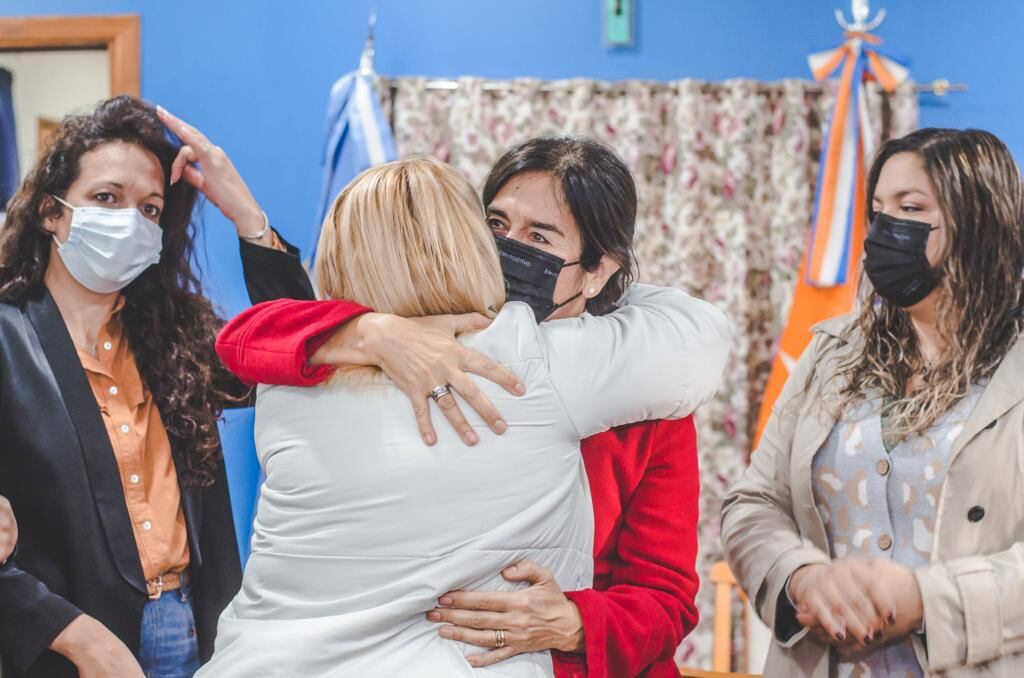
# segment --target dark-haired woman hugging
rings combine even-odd
[[[67,118],[11,203],[0,236],[0,493],[10,500],[20,525],[18,549],[0,568],[0,644],[4,676],[190,676],[211,653],[217,617],[240,586],[240,568],[217,426],[224,405],[244,402],[247,390],[220,368],[213,342],[220,324],[189,265],[195,236],[191,221],[200,171],[191,167],[189,181],[170,183],[179,145],[171,142],[153,107],[127,96],[102,102],[93,113]],[[241,234],[266,232],[264,216],[248,192],[223,197],[219,205]],[[225,158],[208,167],[233,170]],[[222,155],[219,149],[201,149],[205,154]]]

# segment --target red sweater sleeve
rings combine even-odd
[[[657,422],[649,464],[624,513],[609,585],[605,590],[586,589],[565,594],[578,606],[584,626],[586,653],[585,667],[573,656],[556,653],[556,662],[565,665],[561,675],[585,675],[589,678],[614,678],[641,675],[655,677],[679,675],[672,657],[683,639],[697,624],[699,614],[694,600],[700,583],[695,567],[697,551],[697,527],[699,508],[699,478],[696,433],[691,416],[682,420]]]
[[[216,344],[217,353],[228,369],[245,382],[297,386],[313,386],[331,376],[334,368],[330,366],[311,366],[308,361],[314,352],[344,323],[371,310],[353,302],[340,300],[314,301],[284,299],[258,304],[244,311],[227,323],[218,336]]]

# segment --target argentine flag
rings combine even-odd
[[[326,117],[326,137],[322,160],[323,176],[321,200],[311,248],[311,261],[315,260],[321,225],[337,196],[346,185],[359,174],[372,166],[392,161],[397,157],[391,129],[381,110],[380,102],[369,76],[355,70],[341,78],[332,86]]]

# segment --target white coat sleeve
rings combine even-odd
[[[581,439],[613,427],[640,421],[685,417],[713,397],[721,382],[731,343],[731,327],[724,314],[712,305],[673,288],[633,285],[628,291],[622,307],[609,314],[551,321],[538,326],[541,346],[552,382],[570,419]]]

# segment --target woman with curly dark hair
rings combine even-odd
[[[722,522],[723,548],[740,583],[775,637],[763,675],[815,678],[861,676],[1024,676],[1024,328],[1024,179],[1008,147],[988,131],[928,128],[882,144],[869,170],[866,190],[871,226],[866,238],[860,306],[855,313],[819,324],[812,342],[790,375],[747,471],[724,499]]]
[[[217,425],[223,406],[245,403],[248,390],[221,369],[213,344],[220,324],[190,265],[195,236],[192,215],[202,175],[190,165],[185,181],[171,183],[182,154],[151,106],[128,96],[102,102],[93,113],[65,118],[52,143],[10,203],[5,226],[0,231],[0,493],[10,499],[20,525],[18,549],[0,568],[0,643],[5,676],[189,676],[212,651],[217,615],[238,589],[241,574]],[[240,192],[217,203],[246,239],[255,241],[269,233],[263,213],[239,180]],[[221,150],[207,148],[209,170],[235,173]]]

